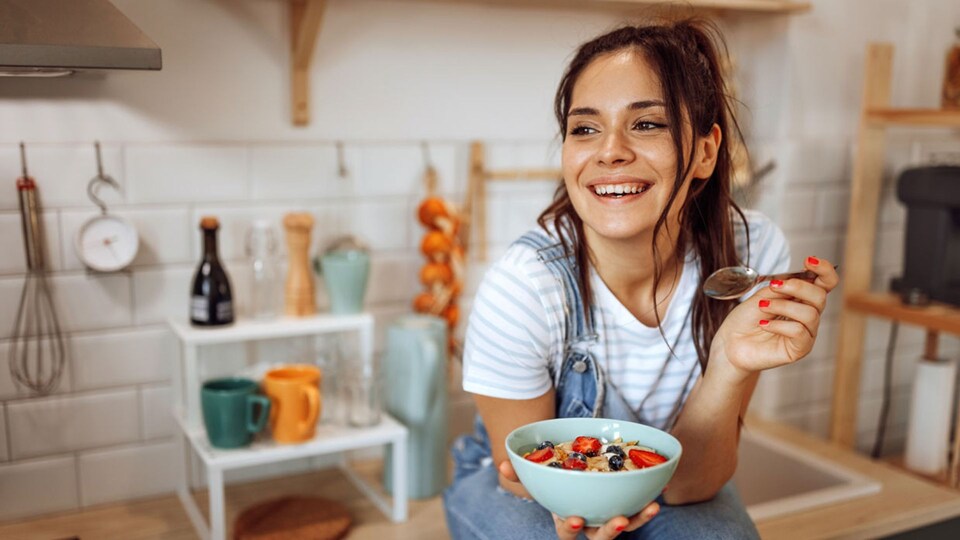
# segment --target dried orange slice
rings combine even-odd
[[[446,285],[450,284],[453,280],[453,273],[449,265],[442,263],[430,262],[423,267],[420,272],[420,279],[423,284],[427,285],[431,285],[435,283]]]

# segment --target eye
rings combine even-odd
[[[569,134],[575,136],[589,135],[597,133],[597,130],[591,127],[585,126],[575,126],[570,129]]]
[[[667,127],[664,123],[655,122],[644,120],[639,120],[634,124],[633,129],[644,131],[650,131]]]

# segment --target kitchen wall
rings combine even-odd
[[[0,192],[0,476],[0,520],[169,492],[178,467],[169,412],[171,367],[180,352],[164,320],[186,315],[187,290],[200,251],[199,216],[213,213],[221,218],[221,251],[239,296],[249,284],[242,245],[246,227],[256,216],[278,220],[286,210],[306,210],[316,215],[314,250],[342,234],[356,234],[374,249],[368,304],[381,332],[393,316],[406,312],[418,285],[420,229],[412,216],[422,190],[423,140],[438,171],[443,195],[460,202],[465,189],[469,140],[485,141],[491,168],[553,166],[559,162],[550,100],[565,61],[577,44],[631,15],[629,11],[498,6],[428,1],[329,0],[312,68],[312,123],[302,129],[290,126],[286,5],[277,0],[115,0],[115,4],[163,47],[164,70],[157,73],[115,73],[61,80],[0,80],[0,176],[11,183]],[[811,253],[841,262],[850,171],[866,42],[885,39],[897,44],[893,101],[904,106],[936,105],[944,50],[960,17],[960,7],[948,0],[929,0],[922,8],[905,0],[816,0],[810,14],[773,17],[738,15],[723,22],[738,70],[738,89],[750,112],[743,117],[758,161],[775,160],[777,167],[751,195],[750,203],[771,215],[787,233],[796,263]],[[69,337],[69,364],[61,386],[52,397],[33,398],[15,387],[8,375],[8,344],[24,270],[14,179],[19,175],[18,140],[26,141],[30,171],[41,189],[51,278],[62,323]],[[801,363],[763,375],[752,410],[825,436],[829,417],[838,301],[835,295],[815,351]],[[73,234],[96,209],[85,196],[86,183],[95,173],[93,140],[103,141],[105,171],[120,181],[122,191],[100,190],[111,210],[132,220],[141,232],[141,251],[130,270],[110,275],[87,273],[74,255]],[[555,187],[548,181],[490,186],[489,239],[492,258],[533,222]],[[881,370],[889,323],[871,320],[861,393],[860,447],[871,445],[881,396]],[[922,343],[922,331],[904,328],[898,345],[890,448],[902,445],[912,371]],[[904,213],[887,188],[881,214],[876,265],[877,287],[898,271],[901,257]],[[899,131],[891,136],[890,176],[944,139],[943,133]],[[456,389],[455,373],[451,385],[453,430],[463,429],[471,416],[469,400]],[[463,311],[486,265],[474,260]],[[237,350],[226,348],[208,351],[227,370]],[[941,349],[957,357],[958,342],[945,338]],[[335,142],[343,141],[343,164],[339,163]]]

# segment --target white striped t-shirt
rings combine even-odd
[[[467,328],[464,353],[463,388],[468,392],[505,399],[531,399],[539,396],[558,383],[550,375],[559,376],[564,350],[564,305],[561,286],[531,247],[515,243],[486,273],[475,297]],[[598,340],[589,348],[594,357],[627,402],[646,424],[665,428],[674,406],[686,398],[701,373],[692,337],[690,314],[693,297],[699,285],[699,268],[696,256],[687,256],[676,291],[665,312],[661,313],[663,336],[658,328],[644,326],[620,303],[591,267],[591,285],[594,297],[594,322]],[[747,209],[750,245],[748,261],[743,225],[737,216],[734,221],[739,256],[761,274],[785,272],[789,265],[789,248],[782,231],[764,215]]]

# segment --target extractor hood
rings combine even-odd
[[[161,49],[108,0],[0,0],[0,75],[39,76],[68,75],[76,71],[95,70],[161,70]]]

